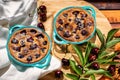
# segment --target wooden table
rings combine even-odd
[[[89,3],[85,1],[73,0],[68,0],[70,1],[66,0],[48,0],[50,1],[46,0],[38,0],[38,8],[39,6],[39,5],[43,4],[47,6],[47,14],[48,18],[46,22],[44,23],[46,31],[51,37],[52,39],[52,31],[53,33],[52,29],[53,31],[52,23],[54,16],[59,10],[65,7],[70,6],[87,6],[85,5],[90,6],[92,6],[95,10],[97,15],[95,16],[97,16],[96,19],[97,28],[99,28],[103,33],[104,34],[106,35],[108,31],[112,28],[108,20],[107,19],[99,10]],[[39,79],[42,80],[48,80],[46,79],[53,80],[58,80],[60,79],[55,79],[54,76],[54,72],[51,73],[47,75],[42,78]],[[56,54],[61,57],[58,58],[60,58],[64,57],[64,54]],[[99,44],[100,43],[98,39],[97,37],[95,43]],[[69,80],[64,78],[62,79],[59,80]],[[69,70],[64,70],[65,72],[69,72]],[[54,56],[55,56],[53,52],[52,54]],[[54,45],[53,46],[54,48]]]

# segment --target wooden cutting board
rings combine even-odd
[[[53,28],[52,24],[54,16],[59,10],[68,6],[91,6],[95,9],[96,13],[96,20],[97,28],[99,28],[105,36],[106,34],[107,36],[107,32],[111,29],[111,26],[106,18],[99,10],[89,3],[85,1],[75,0],[38,0],[37,7],[38,7],[42,4],[46,5],[47,7],[47,17],[48,17],[46,22],[44,22],[46,32],[50,35],[51,39],[54,39],[52,37]],[[54,74],[54,72],[52,72],[47,75],[39,79],[42,80],[48,80],[46,79],[53,80],[70,80],[64,77],[61,79],[55,79]],[[61,54],[59,53],[55,54],[54,51],[54,45],[55,45],[53,40],[52,40],[53,42],[53,46],[52,53],[53,51],[52,55],[55,56],[59,57],[57,56],[59,56],[60,59],[64,57],[65,55],[66,54]],[[100,44],[100,42],[96,36],[95,42],[96,44]],[[70,72],[70,70],[68,69],[61,69],[65,72]],[[69,58],[71,55],[66,56]]]

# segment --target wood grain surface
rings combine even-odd
[[[107,33],[111,28],[111,26],[106,18],[99,10],[89,3],[85,1],[75,0],[68,0],[70,1],[66,0],[38,0],[38,5],[37,3],[38,8],[41,4],[43,4],[47,6],[47,16],[48,18],[46,22],[44,22],[45,27],[46,31],[51,37],[51,39],[53,39],[52,36],[53,28],[52,24],[54,16],[59,10],[68,6],[91,6],[95,9],[96,13],[96,22],[97,26],[96,27],[100,29],[104,35],[107,35]],[[40,80],[70,80],[68,79],[65,77],[64,77],[61,79],[56,79],[54,76],[54,72],[52,72],[47,75],[39,79]],[[58,57],[60,59],[64,57],[65,55],[66,54],[56,53],[54,51],[54,45],[56,45],[53,40],[53,44],[52,55]],[[100,43],[100,42],[96,36],[95,41],[95,43],[99,45]],[[69,69],[65,69],[61,68],[63,72],[64,70],[65,74],[66,72],[70,72],[70,71]],[[69,54],[66,56],[67,58],[71,57],[71,54]],[[101,77],[100,76],[96,79],[99,80],[97,79]]]

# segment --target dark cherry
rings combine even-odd
[[[81,20],[80,18],[75,18],[75,20],[74,20],[76,24],[82,21]]]
[[[64,58],[62,58],[62,65],[65,66],[69,66],[70,64],[69,60]]]
[[[45,5],[41,5],[39,8],[42,13],[46,13],[47,11],[46,10],[46,6]]]
[[[85,14],[81,14],[81,18],[82,20],[89,15]]]
[[[37,31],[33,29],[31,29],[30,32],[35,34],[36,32],[37,34]]]
[[[90,54],[88,59],[90,63],[91,62],[93,61],[96,60],[97,56],[94,54]]]
[[[62,15],[65,17],[67,17],[69,15],[66,13]]]
[[[30,50],[33,50],[37,48],[39,46],[37,44],[33,44],[31,45],[30,46]]]
[[[23,53],[25,53],[25,54],[29,52],[28,48],[24,48],[26,49],[23,49]]]
[[[71,36],[69,32],[70,31],[65,31],[67,32],[64,32],[63,36],[67,38]]]
[[[92,48],[91,51],[92,54],[96,54],[97,55],[99,51],[99,48],[95,47],[96,48]]]
[[[63,72],[60,70],[56,70],[55,73],[55,78],[61,78],[63,76]]]
[[[120,76],[120,66],[118,69],[118,73]]]
[[[83,36],[87,35],[88,33],[86,30],[82,30],[81,33]]]
[[[115,73],[116,67],[115,65],[110,65],[108,68],[109,73],[112,75],[116,74]]]
[[[88,22],[87,21],[86,26],[92,26],[94,24],[92,22]]]
[[[27,59],[28,63],[30,61],[32,61],[32,56],[28,56]]]
[[[44,54],[46,48],[44,47],[45,48],[41,48],[41,50]]]
[[[40,13],[40,21],[45,22],[47,20],[47,16],[46,13]]]
[[[75,15],[76,18],[79,13],[79,11],[73,11],[72,14]]]
[[[61,18],[60,20],[59,18],[58,23],[62,25],[63,24],[63,20]]]
[[[83,25],[80,21],[78,24],[77,22],[77,28],[80,30],[84,28],[84,23]]]
[[[44,38],[44,35],[43,34],[39,34],[35,36],[40,39],[40,38]]]
[[[80,37],[81,36],[77,35],[76,34],[75,39],[80,39]]]
[[[79,28],[74,28],[76,29],[73,29],[72,33],[76,33],[78,29]]]
[[[70,21],[72,21],[72,19],[67,19]]]
[[[35,57],[38,58],[40,57],[40,54],[35,54]]]
[[[23,58],[25,56],[23,54],[19,54],[18,57],[19,58]]]
[[[43,24],[44,23],[39,22],[37,25],[37,27],[44,30],[45,32],[45,28]]]
[[[13,47],[13,50],[20,52],[21,48],[22,47]]]
[[[91,68],[95,70],[101,69],[100,68],[100,67],[98,63],[96,62],[95,62],[91,64]]]
[[[16,44],[18,44],[19,41],[17,39],[13,38],[11,41],[11,43]]]
[[[25,41],[21,40],[23,41],[20,41],[20,45],[21,47],[25,47]]]
[[[33,42],[35,40],[31,37],[30,36],[27,40],[27,42]]]
[[[59,31],[63,31],[63,27],[59,26],[58,29]]]
[[[70,27],[69,26],[69,23],[67,23],[63,26],[66,28]]]
[[[45,41],[44,40],[43,45],[47,45],[47,41]]]
[[[26,35],[27,31],[26,33],[26,30],[22,30],[20,33],[24,35]]]

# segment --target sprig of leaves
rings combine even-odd
[[[119,53],[116,52],[112,54],[109,54],[111,53],[107,51],[107,49],[113,47],[116,43],[120,42],[120,38],[113,38],[114,34],[119,30],[117,29],[113,29],[108,32],[107,37],[108,38],[105,38],[101,31],[98,29],[97,28],[96,32],[99,39],[101,43],[100,48],[100,50],[98,54],[98,58],[95,61],[91,62],[88,61],[88,58],[90,54],[92,48],[97,46],[93,43],[89,42],[87,42],[85,51],[85,55],[83,55],[83,53],[79,46],[77,45],[73,45],[72,43],[72,46],[78,56],[81,63],[80,65],[82,65],[83,69],[80,69],[77,65],[77,63],[73,60],[70,59],[70,66],[75,72],[74,74],[70,74],[68,73],[65,75],[73,80],[89,80],[85,78],[82,77],[86,76],[89,76],[92,80],[96,80],[94,73],[95,74],[103,74],[111,78],[112,80],[112,76],[107,70],[103,69],[99,68],[101,69],[95,70],[88,67],[90,67],[92,63],[97,62],[100,64],[106,64],[113,65],[120,64],[119,62],[115,62],[111,60]]]
[[[85,62],[82,52],[78,46],[76,45],[72,45],[73,48],[77,54],[79,58],[82,65],[86,64],[85,63]]]

